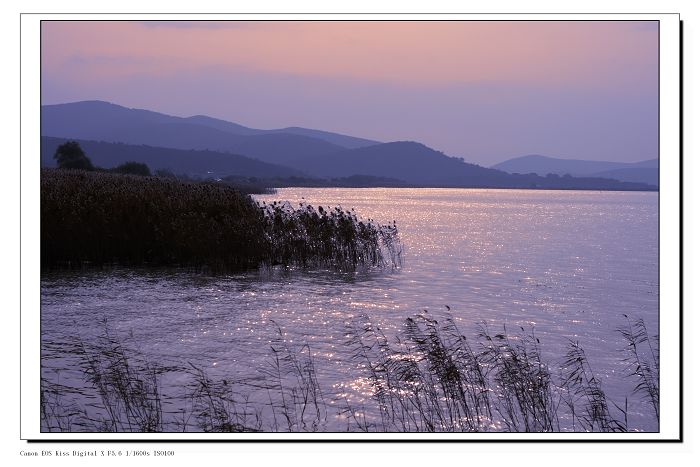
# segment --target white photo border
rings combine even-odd
[[[682,435],[681,304],[681,200],[680,27],[680,14],[352,14],[63,14],[21,14],[20,152],[21,182],[21,314],[20,318],[21,366],[20,437],[25,440],[66,441],[209,441],[456,441],[681,441]],[[659,21],[659,146],[660,168],[659,213],[659,283],[660,387],[661,422],[658,433],[556,433],[538,434],[516,433],[466,433],[462,434],[388,433],[384,434],[342,433],[243,433],[239,434],[163,433],[150,434],[132,433],[41,433],[40,428],[39,400],[40,394],[40,259],[39,255],[40,233],[40,94],[40,23],[44,21],[69,20],[95,21],[184,20],[295,20],[417,20],[582,21],[588,20],[607,21]]]

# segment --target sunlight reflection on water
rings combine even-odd
[[[65,366],[75,365],[74,359],[63,358],[58,344],[78,336],[86,341],[102,332],[104,318],[113,332],[129,337],[129,343],[145,356],[159,362],[191,361],[215,375],[232,379],[248,377],[269,363],[271,345],[280,327],[283,340],[290,345],[308,343],[315,356],[320,385],[328,391],[336,390],[361,403],[369,395],[366,381],[346,344],[347,325],[364,313],[390,337],[401,330],[405,318],[426,309],[436,318],[454,317],[466,337],[476,336],[476,325],[483,320],[496,329],[505,325],[512,329],[534,327],[548,361],[560,361],[568,338],[578,340],[603,379],[606,391],[614,400],[621,400],[633,390],[633,381],[624,378],[619,353],[624,344],[616,330],[624,324],[622,314],[644,319],[652,335],[658,331],[658,193],[437,189],[322,189],[288,188],[273,195],[257,196],[262,200],[286,200],[354,210],[359,216],[383,223],[397,223],[404,248],[404,266],[398,271],[355,273],[275,271],[270,275],[256,272],[211,278],[170,270],[146,272],[122,271],[42,275],[42,356],[45,378],[55,378],[56,368],[62,368],[62,381],[81,378]],[[645,429],[656,429],[646,407],[631,405],[631,422]]]

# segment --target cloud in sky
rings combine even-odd
[[[170,21],[154,20],[148,21],[138,21],[139,24],[146,27],[159,28],[194,29],[235,29],[249,27],[253,25],[254,23],[242,21],[208,21],[186,20],[174,20]]]
[[[184,115],[204,113],[259,127],[308,126],[386,140],[417,139],[453,155],[465,155],[486,165],[517,155],[538,152],[556,156],[624,160],[638,160],[656,156],[658,31],[656,22],[493,22],[479,21],[457,22],[333,22],[285,21],[271,22],[175,23],[109,22],[42,22],[42,100],[46,103],[99,98],[125,105]]]

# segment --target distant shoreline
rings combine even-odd
[[[658,173],[654,173],[653,161],[642,161],[636,164],[557,159],[540,156],[526,156],[506,161],[510,170],[485,167],[470,162],[463,157],[452,156],[414,140],[381,142],[309,128],[287,128],[276,130],[255,129],[201,115],[186,118],[124,107],[102,101],[85,101],[56,105],[43,106],[41,110],[41,163],[45,168],[54,166],[53,156],[57,148],[68,140],[77,142],[96,167],[112,168],[128,162],[146,164],[153,173],[165,171],[184,179],[263,184],[270,187],[295,186],[322,187],[412,187],[542,189],[625,191],[658,191]],[[628,169],[639,166],[640,173],[628,173]]]
[[[393,185],[382,185],[354,186],[330,184],[326,185],[307,185],[302,184],[298,185],[288,185],[272,186],[266,187],[274,190],[288,188],[343,188],[341,189],[352,188],[360,189],[367,188],[388,188],[411,189],[461,189],[470,190],[474,189],[487,190],[517,190],[540,191],[577,191],[600,192],[659,192],[659,187],[652,187],[648,189],[642,188],[621,189],[617,188],[570,188],[554,187],[550,188],[546,187],[507,187],[485,186],[454,186],[414,185],[403,185],[399,186]]]

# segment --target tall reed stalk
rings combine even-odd
[[[650,337],[645,324],[643,320],[639,319],[632,322],[627,315],[623,315],[627,321],[627,326],[617,330],[627,342],[626,350],[627,356],[623,359],[628,365],[631,376],[638,380],[634,392],[638,394],[642,394],[644,398],[653,408],[658,422],[660,417],[659,400],[659,343],[658,336]]]
[[[163,430],[163,422],[159,381],[163,369],[157,365],[135,361],[130,356],[118,339],[110,334],[109,330],[105,329],[97,344],[80,343],[84,374],[87,381],[93,385],[102,401],[102,406],[108,415],[101,420],[100,431],[120,432],[122,431],[159,432]]]
[[[484,322],[478,328],[476,344],[470,344],[452,318],[437,320],[426,312],[406,319],[401,330],[392,340],[364,314],[348,322],[346,345],[360,374],[354,381],[364,386],[370,397],[360,406],[353,406],[348,397],[322,389],[312,348],[307,344],[292,344],[282,327],[271,321],[277,335],[271,340],[269,358],[257,375],[246,379],[216,378],[192,363],[167,367],[146,362],[107,329],[89,345],[80,341],[76,348],[86,382],[91,385],[100,404],[82,408],[68,398],[74,389],[43,377],[40,400],[42,431],[110,431],[143,432],[166,431],[239,432],[269,431],[314,432],[337,429],[328,417],[344,418],[347,431],[384,432],[547,432],[570,431],[623,432],[634,429],[629,426],[627,398],[623,403],[610,400],[579,342],[571,341],[559,366],[553,367],[542,358],[542,346],[533,329],[510,333],[506,326],[493,333]],[[629,367],[629,375],[638,381],[634,392],[642,395],[658,420],[658,348],[650,340],[644,322],[638,319],[619,331],[627,344],[624,361]],[[161,378],[166,373],[182,382],[179,394],[172,394],[166,399],[180,407],[179,419],[173,420],[172,412],[164,411]],[[621,419],[613,415],[613,407],[621,411]]]

